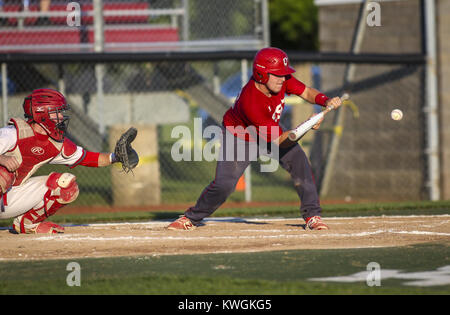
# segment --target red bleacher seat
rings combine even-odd
[[[3,11],[6,12],[20,12],[21,10],[21,5],[6,5],[4,6],[3,7]],[[31,25],[35,24],[38,18],[36,17],[25,18],[24,23],[26,25]],[[18,18],[11,18],[9,19],[8,20],[8,25],[15,26],[16,26],[18,22]],[[28,11],[35,12],[39,11],[39,7],[37,6],[30,6]]]
[[[144,23],[148,22],[149,16],[142,15],[142,16],[125,15],[121,16],[105,16],[104,19],[105,24],[120,23]],[[144,2],[139,2],[137,3],[105,3],[103,7],[104,11],[113,10],[146,10],[149,8],[148,3]],[[82,15],[81,20],[81,24],[86,25],[93,24],[93,16]],[[66,17],[51,17],[50,20],[53,24],[66,24]],[[51,5],[50,8],[51,11],[62,11],[66,12],[66,5]],[[89,12],[93,11],[93,4],[82,4],[81,7],[82,12]]]
[[[77,44],[81,43],[79,29],[72,27],[53,29],[44,27],[19,30],[0,30],[0,51],[2,46],[13,45],[37,45],[60,44]],[[105,38],[105,43],[129,43],[158,42],[179,41],[178,32],[177,28],[163,27],[155,27],[150,25],[145,27],[135,28],[116,26],[106,26],[104,30]],[[89,44],[94,42],[94,30],[89,26],[87,39]]]
[[[104,21],[106,24],[121,23],[144,23],[148,22],[149,16],[145,15],[134,16],[132,15],[123,15],[121,16],[105,16]],[[135,3],[105,3],[103,7],[104,11],[113,10],[146,10],[150,8],[147,2],[137,2]],[[55,12],[63,12],[68,13],[66,4],[51,4],[49,10]],[[21,5],[6,5],[2,8],[4,12],[21,12]],[[57,25],[66,24],[66,17],[49,17],[50,23]],[[85,25],[93,24],[93,16],[82,15],[82,24]],[[88,12],[93,11],[93,4],[81,4],[81,12]],[[32,25],[36,23],[38,19],[37,17],[25,18],[25,25]],[[38,5],[29,5],[29,11],[33,12],[37,12],[40,10]],[[7,23],[13,26],[17,25],[17,18],[10,18]]]
[[[16,46],[23,45],[37,45],[60,44],[76,44],[80,43],[80,38],[79,29],[74,28],[65,27],[67,28],[50,29],[44,30],[29,29],[19,30],[0,30],[0,51],[2,46],[12,45]]]
[[[136,3],[104,3],[103,7],[104,11],[111,10],[145,10],[149,9],[148,2],[138,2]],[[105,16],[104,19],[105,24],[120,23],[144,23],[148,22],[149,16],[142,15],[140,16],[131,16],[124,15],[122,16]],[[87,24],[93,24],[93,16],[83,16],[82,19],[82,23]],[[93,4],[86,4],[81,7],[82,11],[93,11]]]
[[[3,11],[7,13],[8,12],[19,12],[20,10],[20,5],[7,5],[3,6]],[[15,18],[12,18],[8,19],[8,24],[11,25],[16,25],[17,23],[17,19]]]
[[[53,24],[59,25],[68,23],[67,22],[67,18],[65,17],[49,17],[50,22]],[[66,5],[53,5],[52,3],[49,10],[58,12],[59,11],[64,11],[69,13],[71,12],[66,11]]]
[[[141,27],[137,29],[119,26],[109,26],[105,27],[104,31],[105,39],[105,43],[130,43],[137,42],[135,43],[150,42],[156,42],[179,41],[178,32],[177,28],[161,27],[155,27],[150,25],[146,27]],[[88,34],[89,42],[92,43],[94,42],[94,30],[89,30]]]
[[[44,50],[47,51],[69,51],[78,50],[73,46],[67,47],[67,44],[81,44],[94,43],[93,16],[82,16],[81,24],[87,26],[87,33],[82,35],[84,29],[67,26],[67,16],[49,18],[51,24],[44,26],[31,26],[36,23],[38,18],[26,18],[24,22],[26,27],[22,29],[14,27],[17,23],[18,18],[10,18],[8,22],[10,27],[4,28],[0,28],[0,52],[4,45],[8,51],[21,51],[20,46],[27,46],[26,51],[30,51],[30,46],[36,46],[36,51]],[[106,46],[109,44],[159,42],[170,42],[179,41],[178,29],[167,25],[154,25],[148,24],[149,19],[149,15],[136,16],[124,14],[120,16],[105,16],[104,36]],[[144,10],[149,8],[148,2],[124,3],[104,3],[104,11],[111,10]],[[68,13],[64,4],[51,4],[50,10]],[[3,8],[5,12],[16,12],[20,11],[20,5],[7,5]],[[92,4],[81,5],[81,10],[85,12],[94,10]],[[30,11],[39,11],[39,6],[30,6]],[[43,45],[55,45],[45,47]]]

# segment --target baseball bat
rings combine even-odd
[[[292,141],[297,141],[305,134],[315,125],[329,112],[334,109],[334,105],[329,105],[331,106],[327,106],[325,110],[324,110],[318,114],[310,118],[295,128],[289,133],[288,138]],[[343,101],[348,99],[349,95],[346,93],[342,95],[341,100]]]

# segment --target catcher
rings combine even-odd
[[[65,136],[69,120],[67,113],[70,108],[64,96],[58,91],[51,89],[37,89],[25,98],[23,105],[25,119],[17,118],[11,118],[7,126],[0,129],[0,219],[14,218],[13,227],[17,233],[64,233],[64,227],[45,220],[67,204],[71,203],[77,198],[79,191],[75,175],[68,173],[59,173],[53,172],[47,176],[39,176],[31,177],[39,167],[47,163],[54,164],[63,164],[73,168],[79,165],[90,167],[104,167],[120,161],[126,173],[136,167],[139,161],[139,157],[131,145],[138,132],[135,128],[131,128],[117,141],[114,153],[106,153],[90,152],[75,144]]]

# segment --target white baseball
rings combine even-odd
[[[391,113],[391,117],[392,119],[397,121],[402,119],[403,115],[403,112],[399,109],[394,109]]]

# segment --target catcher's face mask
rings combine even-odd
[[[68,111],[70,111],[70,105],[66,104],[62,106],[57,108],[51,109],[48,110],[49,117],[50,119],[54,124],[54,128],[58,138],[62,139],[64,138],[67,131],[70,118],[69,114],[68,116]]]
[[[46,132],[50,137],[57,141],[61,142],[63,141],[68,127],[69,117],[66,113],[70,110],[70,106],[68,105],[64,96],[56,90],[48,89],[41,89],[33,91],[33,93],[26,98],[23,106],[25,115],[29,122],[33,121],[39,124]]]

